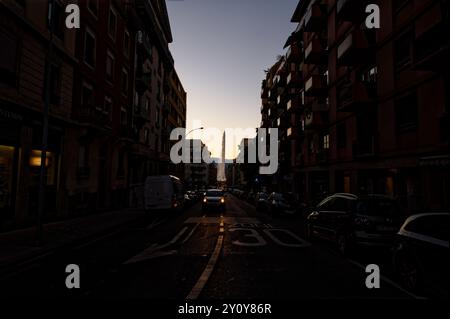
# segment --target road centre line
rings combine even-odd
[[[205,286],[211,275],[214,269],[221,251],[223,244],[223,239],[224,239],[223,235],[219,235],[215,248],[210,258],[206,267],[198,280],[186,298],[188,300],[193,300],[197,299]]]

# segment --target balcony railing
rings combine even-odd
[[[305,86],[305,95],[308,96],[323,96],[327,95],[327,81],[326,76],[322,75],[313,75],[306,81]]]
[[[300,85],[301,81],[301,73],[296,71],[291,71],[288,75],[286,81],[288,87],[297,87]]]
[[[289,48],[286,54],[286,60],[289,62],[295,61],[299,61],[301,59],[302,55],[302,51],[300,47],[296,44],[292,44]]]
[[[102,110],[95,108],[91,106],[82,106],[80,109],[79,117],[79,121],[86,124],[92,124],[90,125],[96,126],[102,129],[109,128],[111,124],[110,122],[110,118],[108,113]]]
[[[289,99],[287,103],[287,107],[286,107],[288,111],[295,111],[299,109],[301,104],[300,102],[300,98],[297,96],[298,97],[293,97]]]
[[[317,38],[314,38],[309,44],[305,50],[305,56],[304,63],[307,64],[317,64],[322,65],[327,63],[328,59],[328,53],[326,47],[322,46],[321,40]]]
[[[348,21],[354,21],[361,18],[361,13],[365,12],[365,8],[367,4],[368,4],[370,0],[338,0],[336,8],[337,16],[337,20]]]
[[[360,80],[353,78],[354,80],[346,81],[338,85],[337,105],[338,111],[345,112],[351,112],[355,111],[359,108],[369,105],[375,102],[376,94],[376,84],[374,83],[363,82]]]
[[[306,13],[305,15],[304,24],[304,30],[308,32],[314,32],[322,30],[326,23],[326,21],[324,18],[320,4],[313,4]]]
[[[364,31],[356,27],[344,40],[338,47],[337,52],[337,61],[339,65],[346,66],[354,65],[354,64],[362,62],[366,62],[369,58],[369,49],[372,41],[374,40],[369,37],[374,37],[374,33],[372,30],[368,30]]]

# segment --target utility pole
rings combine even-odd
[[[51,61],[53,53],[54,16],[54,0],[49,0],[48,5],[48,24],[50,32],[50,36],[48,44],[48,47],[45,64],[45,79],[44,77],[45,92],[43,114],[42,148],[41,151],[40,174],[39,187],[39,195],[37,221],[37,241],[38,245],[42,245],[43,241],[43,222],[42,222],[45,206],[46,171],[46,165],[47,159],[49,120],[50,88]]]

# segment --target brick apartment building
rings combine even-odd
[[[278,127],[280,131],[280,152],[289,156],[280,156],[281,164],[278,178],[287,181],[284,185],[308,202],[315,202],[327,194],[337,192],[366,193],[382,193],[397,197],[410,213],[422,210],[448,210],[448,169],[449,161],[447,128],[448,124],[448,1],[409,0],[391,1],[386,0],[370,1],[379,5],[381,13],[381,29],[365,29],[365,6],[369,1],[342,0],[336,1],[302,1],[298,4],[292,19],[297,25],[296,31],[289,37],[287,54],[271,68],[263,82],[262,99],[262,126]],[[282,166],[291,167],[292,176],[288,176]],[[268,94],[274,92],[276,97]],[[278,76],[277,81],[271,79]]]
[[[172,39],[165,1],[159,0],[101,0],[55,1],[53,44],[52,56],[47,59],[51,33],[48,26],[48,1],[16,0],[0,0],[0,44],[2,48],[0,55],[0,227],[33,223],[37,212],[40,157],[42,139],[45,75],[45,65],[49,62],[50,107],[45,219],[52,219],[129,206],[135,183],[141,182],[144,175],[168,173],[170,144],[166,131],[179,123],[183,128],[186,111],[186,94],[174,68],[174,62],[168,47]],[[81,29],[66,29],[65,24],[65,6],[69,3],[78,3],[81,13]],[[175,122],[168,118],[172,107],[167,101],[170,94],[178,96]]]

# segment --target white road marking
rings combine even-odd
[[[392,287],[396,288],[409,296],[415,299],[425,300],[428,298],[418,296],[408,291],[394,282],[388,278],[382,275],[381,274],[381,279],[385,282],[392,286]],[[361,264],[353,260],[349,259],[348,258],[348,262],[360,268],[365,272],[366,268]]]
[[[223,235],[219,235],[214,251],[209,260],[207,265],[202,274],[186,298],[188,300],[192,300],[197,299],[205,286],[211,275],[214,269],[216,264],[223,245]]]
[[[124,264],[130,264],[135,263],[154,258],[168,255],[176,253],[176,251],[171,251],[171,252],[167,254],[163,254],[159,251],[167,247],[176,243],[187,230],[189,228],[185,227],[172,239],[172,240],[165,244],[161,245],[153,244],[149,247],[131,258],[123,263]]]
[[[196,224],[189,234],[188,235],[183,242],[183,244],[187,242],[192,236],[200,224]]]

